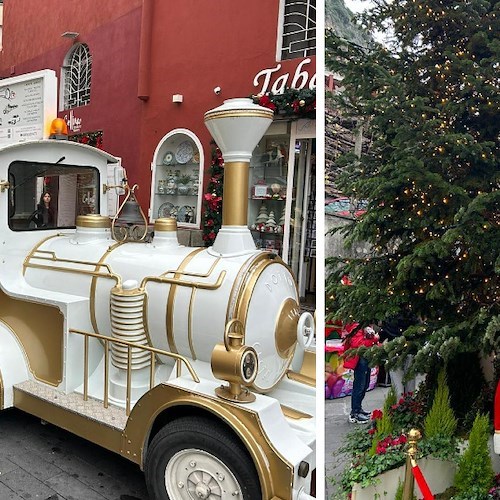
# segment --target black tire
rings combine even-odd
[[[206,488],[205,483],[211,485],[214,492],[208,499],[226,500],[237,498],[241,500],[258,500],[262,498],[257,472],[252,461],[241,443],[221,424],[205,417],[190,416],[178,419],[169,423],[159,431],[150,444],[145,463],[145,477],[150,500],[175,500],[200,498],[193,493],[188,493],[197,484],[196,488]],[[178,477],[173,470],[181,460],[203,455],[215,466],[218,459],[228,470],[234,477],[215,477],[214,467],[194,466],[192,470],[185,466],[179,467],[180,471]],[[177,484],[169,486],[171,497],[167,491],[166,480],[167,474],[175,476]],[[240,494],[234,498],[232,489],[226,492],[225,488],[229,485],[233,485],[236,480]],[[195,458],[191,463],[197,463]],[[178,482],[183,483],[179,488]],[[203,474],[204,480],[200,480]]]

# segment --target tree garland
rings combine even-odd
[[[67,138],[72,141],[88,145],[95,147],[99,149],[103,149],[103,130],[99,131],[89,132],[71,135]]]
[[[284,117],[297,119],[302,118],[309,118],[314,119],[316,115],[316,94],[315,89],[303,89],[285,88],[282,93],[278,93],[268,92],[265,94],[252,95],[252,99],[254,103],[273,110],[275,115]]]
[[[211,246],[222,224],[222,200],[223,188],[224,160],[221,151],[213,141],[212,148],[209,184],[208,182],[207,191],[204,196],[203,231],[203,239],[206,246]]]

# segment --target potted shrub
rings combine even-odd
[[[350,463],[343,472],[340,483],[345,496],[351,494],[352,500],[372,500],[376,498],[395,498],[399,484],[403,482],[406,457],[407,434],[411,428],[424,429],[423,439],[419,442],[417,459],[420,467],[433,493],[440,493],[453,484],[458,456],[457,438],[455,434],[457,425],[449,403],[449,395],[443,371],[438,380],[438,386],[434,395],[432,406],[429,410],[424,392],[406,394],[396,402],[393,392],[389,391],[383,409],[372,412],[371,425],[367,428],[356,429],[347,436],[346,444],[340,451],[349,455]]]

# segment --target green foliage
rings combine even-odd
[[[275,114],[289,117],[293,119],[304,118],[316,118],[316,93],[315,89],[303,88],[305,89],[298,89],[286,87],[279,93],[268,92],[263,95],[252,95],[254,103],[273,110]]]
[[[447,385],[445,372],[443,369],[438,376],[438,383],[431,409],[425,419],[424,424],[424,433],[427,438],[432,438],[437,436],[441,436],[447,438],[454,436],[457,426],[457,422],[450,404],[449,390]]]
[[[485,413],[488,405],[492,400],[491,388],[487,386],[477,353],[469,352],[457,354],[447,365],[446,370],[447,380],[450,393],[450,398],[451,406],[458,421],[460,426],[468,431],[472,426],[474,420],[478,412]]]
[[[493,483],[494,475],[488,447],[489,429],[489,421],[487,416],[478,414],[474,422],[469,438],[469,445],[467,449],[464,453],[459,463],[458,471],[455,480],[455,484],[461,494],[468,493],[474,489],[481,493],[486,494]],[[473,498],[469,496],[466,498]]]
[[[394,386],[391,386],[388,391],[384,401],[383,409],[384,413],[390,411],[393,406],[397,404],[398,401],[396,392]]]
[[[471,488],[464,492],[453,495],[452,500],[489,500],[491,497],[480,488],[480,487],[476,485],[471,487]]]
[[[203,239],[206,246],[212,245],[222,224],[222,200],[223,188],[224,160],[221,151],[213,141],[212,143],[212,154],[209,175],[209,180],[206,193],[204,197],[203,232]]]
[[[421,429],[427,406],[427,399],[425,393],[419,389],[416,394],[407,394],[400,398],[400,400],[390,407],[390,412],[394,428],[403,430],[403,432],[407,432],[413,428]]]
[[[394,500],[403,500],[404,485],[405,484],[400,481],[398,483],[398,487],[395,494]],[[417,496],[413,495],[412,500],[417,500]]]
[[[341,485],[343,493],[350,492],[354,483],[359,483],[363,487],[376,483],[378,475],[389,470],[396,468],[405,463],[405,457],[406,438],[401,427],[393,425],[392,434],[385,437],[377,442],[374,454],[370,452],[374,441],[372,437],[379,423],[379,418],[382,414],[382,410],[376,410],[372,413],[375,419],[374,427],[367,426],[359,427],[348,433],[344,439],[345,444],[337,452],[346,455],[347,465],[340,478],[335,481]],[[458,455],[455,437],[445,437],[439,435],[430,439],[423,438],[418,444],[418,458],[431,455],[436,458],[456,461]],[[395,406],[402,405],[407,409],[418,407],[424,413],[423,399],[419,399],[418,395],[408,395],[404,402],[397,402]],[[390,414],[395,409],[388,405],[383,412]],[[390,403],[395,399],[389,394],[384,403]]]
[[[377,451],[377,446],[382,439],[392,434],[394,429],[390,411],[392,406],[396,403],[397,399],[394,389],[391,387],[388,392],[384,401],[381,418],[375,418],[375,432],[373,436],[372,444],[369,453],[371,455],[375,455]]]
[[[500,30],[499,3],[482,0],[450,0],[443,11],[442,0],[403,2],[380,0],[363,18],[363,26],[393,29],[392,42],[386,47],[374,42],[367,48],[348,42],[329,30],[326,36],[326,65],[333,73],[342,75],[342,91],[335,96],[335,105],[342,116],[363,126],[371,140],[369,149],[359,157],[352,154],[338,160],[346,166],[335,184],[345,196],[368,201],[368,212],[340,229],[347,249],[360,244],[369,245],[370,253],[356,258],[333,256],[327,259],[326,305],[332,319],[349,320],[353,318],[362,323],[381,321],[406,309],[424,320],[401,338],[369,352],[371,363],[387,362],[389,369],[409,354],[413,354],[413,370],[426,373],[436,362],[447,362],[461,352],[500,350],[498,289],[500,285],[500,230],[500,175],[497,140],[499,134],[497,73],[500,50],[497,34]],[[353,286],[342,286],[341,277],[350,276]]]

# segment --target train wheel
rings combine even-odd
[[[146,482],[151,500],[223,500],[227,499],[256,500],[261,498],[260,485],[253,463],[241,444],[237,441],[218,423],[202,417],[185,417],[169,423],[153,438],[147,454],[145,469]]]

